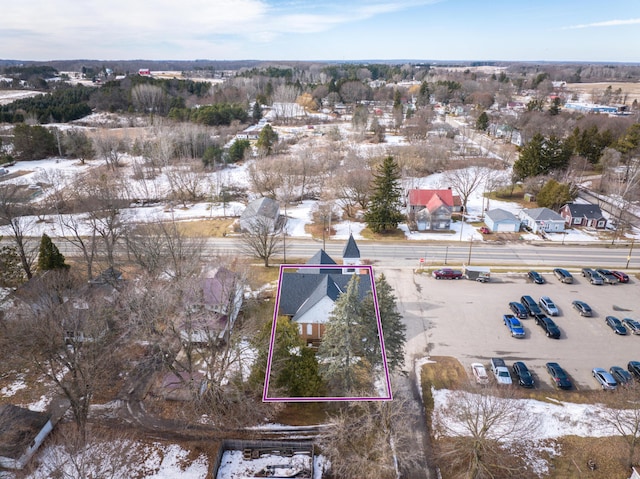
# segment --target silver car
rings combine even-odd
[[[539,301],[540,308],[544,310],[548,315],[553,316],[559,316],[559,310],[553,301],[547,296],[542,296]]]

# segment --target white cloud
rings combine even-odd
[[[599,27],[605,27],[624,26],[629,25],[640,24],[640,18],[633,19],[625,19],[613,20],[583,24],[575,25],[562,28],[564,29],[579,29]]]

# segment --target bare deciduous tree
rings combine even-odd
[[[137,110],[146,113],[154,113],[161,109],[164,95],[162,88],[158,86],[149,84],[139,84],[132,88],[131,93],[133,102],[136,106]]]
[[[460,197],[465,212],[470,197],[476,190],[484,184],[487,178],[491,175],[494,170],[480,166],[471,166],[466,168],[446,171],[444,179]]]
[[[396,479],[404,471],[417,465],[421,459],[420,447],[416,442],[414,431],[414,422],[418,413],[416,404],[401,393],[397,393],[392,402],[352,402],[329,420],[330,426],[321,436],[320,442],[323,452],[330,460],[330,470],[333,476],[346,479],[368,477],[374,477],[382,479]]]
[[[534,477],[524,462],[511,448],[533,436],[538,426],[535,416],[513,398],[509,390],[488,388],[472,392],[462,390],[450,392],[445,404],[435,410],[433,416],[433,428],[435,435],[442,440],[437,441],[437,454],[442,464],[446,464],[451,473],[458,474],[470,479],[481,479],[501,476]],[[510,444],[510,449],[505,448],[505,444]]]
[[[640,442],[640,401],[638,401],[638,393],[637,388],[633,387],[623,388],[617,392],[613,406],[602,410],[601,418],[604,423],[615,430],[624,440],[628,446],[627,464],[630,468],[635,463],[636,449]]]
[[[113,170],[120,166],[121,159],[127,148],[125,140],[112,133],[101,133],[95,137],[93,141],[97,156],[105,161],[106,166]]]
[[[171,191],[172,198],[180,202],[186,207],[188,201],[196,201],[202,198],[204,194],[204,184],[205,177],[201,166],[187,165],[176,165],[172,168],[165,171],[168,179]]]
[[[269,267],[269,261],[275,255],[283,251],[283,242],[282,233],[286,219],[278,224],[274,225],[272,221],[262,217],[257,217],[252,223],[247,231],[242,234],[242,248],[245,253],[263,260],[265,267]]]
[[[32,267],[37,256],[38,246],[36,242],[29,242],[28,237],[34,226],[35,222],[34,218],[30,216],[31,210],[25,203],[24,192],[22,188],[17,185],[10,184],[0,187],[0,222],[8,225],[11,233],[10,237],[14,244],[27,279],[30,279],[33,275]]]
[[[151,277],[156,278],[162,276],[177,279],[194,276],[200,271],[204,238],[195,238],[187,237],[180,229],[178,224],[174,221],[166,222],[157,221],[146,224],[132,226],[126,230],[124,235],[128,250],[137,264],[143,268]]]

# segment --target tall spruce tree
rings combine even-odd
[[[375,281],[376,291],[383,336],[388,368],[392,372],[400,370],[404,364],[404,346],[406,342],[406,326],[402,321],[402,317],[397,308],[395,295],[385,276],[381,274]],[[361,321],[364,332],[364,355],[373,366],[382,366],[382,353],[380,347],[380,342],[373,295],[369,294],[362,303],[362,310]]]
[[[332,395],[350,395],[359,394],[371,390],[373,377],[371,365],[367,361],[363,354],[363,343],[364,331],[361,323],[362,305],[359,296],[359,276],[354,274],[345,291],[337,298],[332,312],[327,323],[323,339],[318,351],[321,375],[325,378],[331,389]]]
[[[368,211],[365,213],[364,218],[367,225],[374,233],[386,232],[395,230],[404,217],[400,210],[401,206],[401,189],[399,185],[400,175],[399,167],[392,156],[387,156],[378,167],[373,180],[373,193],[369,203]]]
[[[45,233],[43,233],[40,244],[38,262],[38,270],[43,271],[58,269],[67,269],[70,267],[65,262],[65,257],[60,252],[56,245],[52,241],[50,237]]]

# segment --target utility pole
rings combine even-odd
[[[631,242],[626,264],[625,269],[628,269],[629,267],[630,262],[633,249],[635,240],[633,237],[632,242]]]

